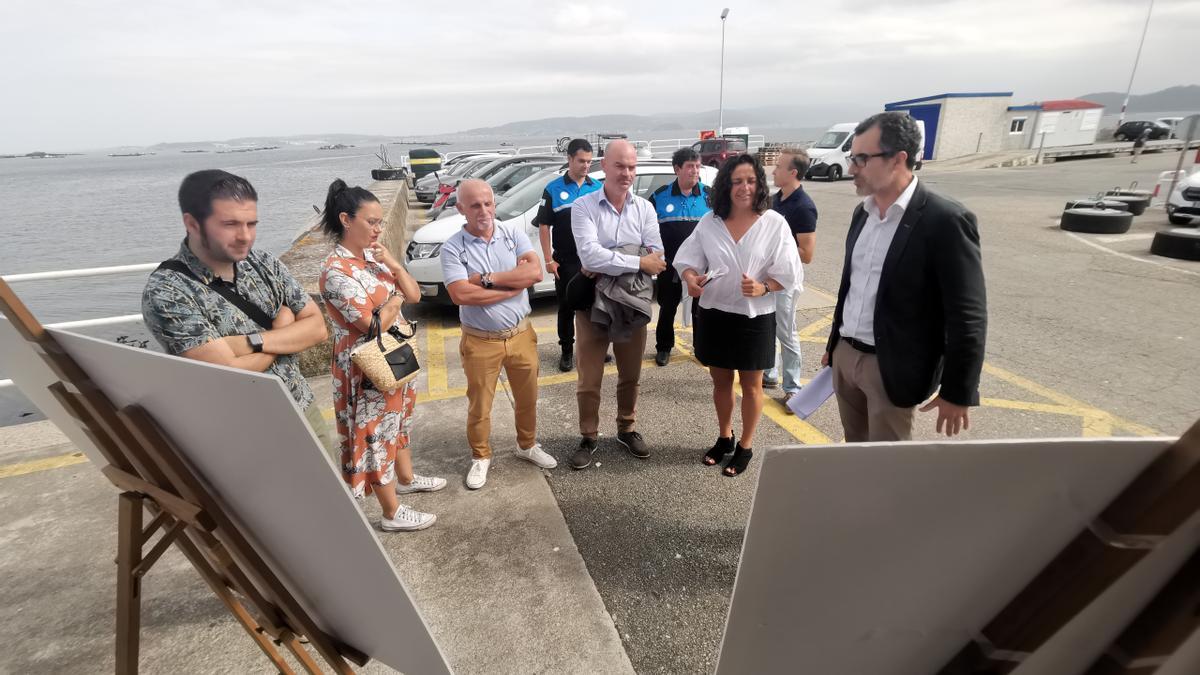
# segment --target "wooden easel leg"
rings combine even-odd
[[[138,668],[141,587],[139,574],[135,571],[141,562],[143,526],[143,496],[137,493],[126,492],[119,494],[118,546],[117,559],[116,665],[116,675],[136,675]]]
[[[177,538],[175,543],[215,594],[225,605],[279,672],[284,675],[294,675],[294,671],[288,664],[267,635],[265,635],[258,623],[230,590],[220,575],[196,545],[187,536]]]

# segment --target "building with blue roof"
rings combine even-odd
[[[887,111],[905,111],[915,118],[924,122],[925,134],[924,159],[943,160],[978,153],[998,152],[1005,149],[1007,137],[1008,110],[1012,99],[1012,92],[984,92],[980,93],[946,93],[884,104]]]

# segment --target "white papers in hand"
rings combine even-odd
[[[723,267],[710,268],[705,274],[701,283],[700,284],[702,287],[706,285],[714,279],[718,278],[726,274],[728,270],[722,266]]]
[[[787,405],[800,419],[805,419],[818,409],[821,405],[833,395],[832,372],[830,367],[824,367],[802,388],[800,392],[790,398]]]

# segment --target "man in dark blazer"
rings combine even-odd
[[[986,297],[976,217],[962,205],[928,190],[912,173],[922,140],[918,125],[906,113],[884,112],[864,120],[856,129],[850,156],[851,171],[858,194],[867,198],[855,211],[848,235],[842,278],[829,341],[821,363],[831,365],[839,409],[847,442],[910,440],[916,406],[938,392],[920,411],[938,409],[937,432],[952,436],[969,427],[968,408],[979,404],[978,385],[983,362],[986,331]]]

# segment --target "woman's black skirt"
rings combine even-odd
[[[775,339],[776,324],[774,312],[752,318],[739,314],[713,309],[700,308],[697,304],[694,322],[695,356],[704,366],[743,371],[768,370],[775,365]]]

